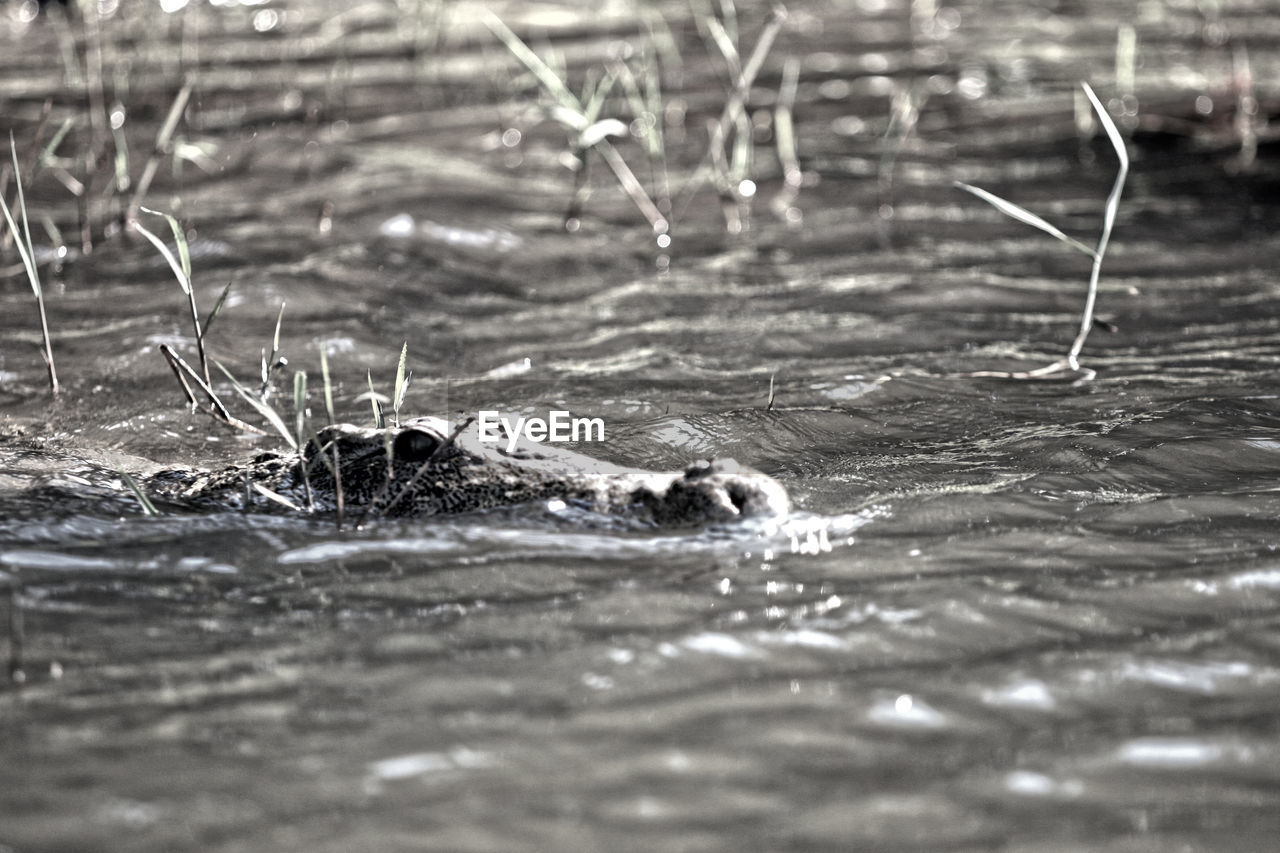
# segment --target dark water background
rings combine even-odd
[[[1280,10],[1274,3],[796,2],[752,93],[758,191],[745,232],[728,234],[720,200],[705,189],[676,217],[666,252],[598,159],[576,234],[561,227],[573,188],[564,129],[538,111],[539,93],[466,3],[194,4],[170,15],[154,2],[124,3],[101,26],[107,110],[118,102],[135,182],[185,73],[196,83],[175,139],[193,159],[162,164],[146,203],[178,214],[201,247],[194,271],[202,310],[233,283],[208,345],[237,375],[252,379],[283,300],[282,352],[309,374],[316,413],[320,348],[327,350],[343,418],[368,419],[366,370],[389,393],[401,342],[409,341],[410,411],[439,414],[453,379],[531,361],[501,386],[513,395],[607,417],[610,440],[590,452],[627,464],[673,469],[701,456],[733,456],[784,481],[801,511],[786,529],[633,533],[564,526],[516,514],[338,531],[331,520],[206,513],[145,517],[112,471],[156,463],[220,464],[274,446],[189,414],[156,346],[195,349],[183,296],[149,245],[100,230],[128,194],[105,192],[110,156],[96,175],[94,253],[80,257],[77,203],[48,168],[27,188],[38,244],[50,217],[71,247],[65,265],[44,275],[62,396],[48,397],[32,291],[15,268],[0,284],[0,410],[8,440],[0,444],[0,576],[25,620],[25,682],[0,694],[0,850],[1271,850],[1280,829],[1280,335],[1275,161],[1265,121],[1275,108]],[[728,84],[694,21],[703,5],[493,6],[544,55],[558,55],[574,86],[629,50],[663,57],[667,163],[677,188],[700,162]],[[1077,82],[1089,79],[1129,134],[1134,165],[1103,276],[1097,330],[1083,353],[1096,380],[1025,383],[962,374],[1039,367],[1064,353],[1077,327],[1089,261],[951,187],[959,179],[1002,193],[1092,243],[1116,163],[1105,140],[1077,128]],[[13,130],[25,157],[49,100],[44,140],[69,116],[77,121],[58,152],[79,175],[89,143],[81,24],[24,20],[32,4],[0,5],[0,131]],[[787,56],[800,60],[794,113],[803,187],[789,200],[773,144],[773,109]],[[1127,23],[1137,38],[1132,91],[1116,67],[1117,31]],[[744,5],[737,18],[745,54],[764,25],[766,9]],[[647,183],[648,161],[634,140],[616,146]],[[632,118],[619,98],[603,114]]]

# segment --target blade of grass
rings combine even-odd
[[[214,416],[224,420],[231,417],[213,390],[181,357],[169,344],[160,344],[159,349],[177,378],[194,412],[200,405],[191,383],[195,383],[212,407]]]
[[[123,124],[118,125],[113,121],[109,126],[113,144],[114,155],[112,159],[114,187],[121,193],[127,192],[131,184],[128,139]],[[111,109],[112,114],[122,109],[122,105],[117,101]]]
[[[169,251],[164,242],[135,220],[133,226],[159,250],[173,271],[188,300],[201,369],[206,383],[211,384],[208,366],[208,359],[204,344],[204,330],[202,329],[191,276],[190,252],[184,231],[176,218],[164,212],[141,207],[140,211],[163,217],[169,225],[174,238],[178,256],[175,260],[173,253]]]
[[[582,130],[579,140],[579,147],[584,149],[594,147],[610,136],[625,138],[628,134],[627,125],[617,119],[608,118],[595,122]]]
[[[160,238],[139,223],[135,222],[133,227],[148,240],[157,250],[169,265],[183,291],[187,294],[191,294],[191,285],[183,266]],[[143,209],[150,213],[163,216],[168,216],[153,210]]]
[[[645,122],[645,140],[650,161],[651,181],[656,185],[653,193],[657,198],[657,208],[668,218],[672,210],[670,181],[666,157],[664,125],[665,106],[662,97],[661,70],[656,56],[645,63],[643,80],[644,84],[643,113],[648,113],[649,121]]]
[[[138,501],[144,514],[148,516],[156,516],[160,514],[156,508],[131,475],[122,471],[116,472]]]
[[[332,447],[333,457],[333,464],[331,468],[335,487],[335,521],[337,529],[341,531],[344,519],[345,503],[344,491],[341,473],[341,467],[339,455],[339,445],[335,442]]]
[[[741,72],[741,59],[737,48],[719,19],[710,16],[707,20],[709,37],[719,51],[727,66],[730,73],[730,81],[736,80]]]
[[[305,371],[294,371],[294,395],[295,429],[296,446],[302,446],[305,441],[307,429],[306,417],[307,403],[307,376]]]
[[[53,249],[57,259],[54,263],[55,269],[59,267],[62,259],[66,257],[68,253],[64,237],[53,218],[46,213],[41,216],[41,224],[44,229],[50,245]]]
[[[682,67],[682,60],[676,38],[661,10],[653,6],[646,5],[637,7],[636,11],[641,15],[648,38],[658,55],[658,62],[652,63],[656,67],[659,63],[664,68],[678,73]]]
[[[367,375],[369,392],[369,396],[372,408],[375,429],[385,429],[385,424],[382,409],[379,403],[377,391],[375,391],[371,376],[371,370]]]
[[[750,117],[744,111],[739,113],[735,126],[733,154],[730,167],[732,183],[735,193],[750,173],[754,149]]]
[[[668,224],[622,157],[607,141],[606,136],[620,127],[625,131],[625,125],[616,125],[609,121],[591,121],[588,110],[553,70],[492,12],[485,11],[484,20],[489,29],[504,45],[534,76],[561,108],[556,114],[557,120],[579,132],[581,148],[593,147],[599,151],[616,175],[622,187],[659,235],[667,233]],[[608,87],[614,85],[611,74]]]
[[[244,431],[265,435],[264,431],[231,415],[213,389],[167,344],[161,344],[159,348],[184,391],[194,411],[201,409],[214,418]],[[208,402],[202,407],[192,388],[193,383]]]
[[[1102,261],[1106,253],[1118,211],[1118,207],[1129,169],[1129,159],[1124,141],[1109,114],[1087,82],[1082,82],[1082,86],[1094,108],[1119,160],[1119,167],[1105,206],[1103,224],[1097,247],[1093,254],[1093,261],[1088,292],[1080,329],[1067,357],[1072,369],[1079,369],[1078,357],[1091,330]]]
[[[589,126],[597,121],[609,95],[618,81],[612,69],[609,69],[595,87],[588,92],[584,91],[584,95],[580,100],[584,105],[582,116]]]
[[[669,230],[669,221],[659,210],[616,148],[606,140],[602,139],[594,147],[614,172],[616,178],[624,191],[648,221],[654,233],[658,235],[665,235]]]
[[[272,355],[275,356],[280,351],[280,339],[283,315],[286,303],[282,301],[278,314],[276,324],[274,329],[272,345]]]
[[[1117,173],[1105,203],[1102,227],[1096,247],[1092,249],[1070,238],[1044,220],[1020,207],[983,190],[956,181],[957,186],[990,203],[1003,213],[1050,234],[1090,256],[1092,260],[1089,284],[1079,330],[1066,356],[1050,365],[1030,371],[1009,373],[985,371],[969,375],[978,376],[993,376],[1016,379],[1034,379],[1052,377],[1067,372],[1078,373],[1082,382],[1092,379],[1097,373],[1079,364],[1079,355],[1094,324],[1094,314],[1101,268],[1118,212],[1118,207],[1129,169],[1129,160],[1126,147],[1118,129],[1109,114],[1087,82],[1082,82],[1081,86],[1111,143],[1119,162]]]
[[[176,96],[164,123],[157,134],[153,150],[144,167],[143,173],[138,182],[126,213],[126,222],[131,222],[136,219],[137,212],[142,209],[142,202],[150,187],[162,158],[168,150],[174,132],[192,93],[194,81],[188,78]]]
[[[733,0],[719,0],[718,4],[720,7],[724,27],[728,36],[734,43],[738,43],[739,37],[738,16],[736,6]],[[714,19],[719,23],[720,19]]]
[[[55,152],[68,133],[75,126],[75,119],[72,117],[67,117],[40,154],[38,160],[41,166],[47,166],[53,158]]]
[[[223,308],[229,293],[231,286],[231,281],[224,288],[215,304],[205,317],[203,327],[203,335],[207,336],[213,322]]]
[[[1266,128],[1268,119],[1259,116],[1259,97],[1256,91],[1256,83],[1247,47],[1243,42],[1236,45],[1232,57],[1232,86],[1236,91],[1236,108],[1233,126],[1240,143],[1240,149],[1229,164],[1233,169],[1244,172],[1252,171],[1256,161],[1260,131]]]
[[[232,384],[236,391],[279,433],[292,450],[298,450],[297,443],[288,427],[280,416],[271,406],[257,398],[240,384],[225,366],[215,360],[215,365],[219,368]]]
[[[1095,256],[1095,250],[1069,236],[1053,225],[1022,207],[980,188],[957,180],[954,185],[958,188],[970,193],[990,204],[1003,214],[1040,230],[1091,257]]]
[[[192,278],[189,247],[184,232],[176,218],[166,213],[162,214],[170,226],[174,239],[182,269],[189,284]],[[146,208],[140,208],[152,213],[160,213]]]
[[[329,472],[334,482],[335,508],[335,518],[338,529],[342,527],[345,502],[341,474],[338,443],[334,440],[324,445],[315,429],[308,427],[309,444],[316,449],[315,454],[304,470],[304,478],[308,477],[310,471],[314,470],[314,464],[317,458]],[[326,453],[331,450],[333,454],[332,461]],[[308,494],[310,494],[309,481],[308,479]]]
[[[34,294],[39,298],[42,292],[31,243],[25,209],[25,202],[14,144],[12,131],[10,137],[13,160],[12,166],[17,187],[17,205],[19,216],[23,219],[24,231],[19,229],[10,212],[7,204],[0,203],[0,207],[13,238]]]
[[[558,75],[531,49],[494,13],[486,9],[483,14],[483,21],[489,29],[520,62],[527,68],[554,99],[563,106],[579,114],[584,114],[583,106],[576,96],[571,92]]]
[[[294,371],[294,399],[296,448],[298,448],[298,468],[303,484],[308,511],[313,513],[315,508],[313,491],[310,482],[310,468],[305,458],[305,448],[308,433],[312,432],[307,421],[307,379],[305,371]],[[319,455],[324,458],[319,452],[319,442],[315,446]]]
[[[16,190],[17,207],[22,223],[22,230],[19,231],[6,205],[1,205],[4,209],[6,220],[13,234],[15,244],[18,248],[29,277],[33,290],[37,296],[41,296],[41,289],[34,259],[34,251],[25,204],[25,197],[19,164],[16,152],[15,134],[10,130],[10,141],[12,168]]]
[[[1137,41],[1136,32],[1132,24],[1125,23],[1119,26],[1116,33],[1115,64],[1115,84],[1118,95],[1122,97],[1133,97],[1135,90],[1137,47]]]
[[[306,511],[303,507],[276,492],[271,490],[260,483],[254,482],[251,488],[269,500],[279,504],[297,513],[305,513]]]
[[[757,40],[756,44],[738,76],[735,84],[710,135],[708,147],[700,165],[685,183],[673,211],[673,219],[678,218],[709,178],[715,174],[714,161],[723,154],[725,141],[731,128],[737,124],[739,114],[743,111],[752,85],[787,18],[787,9],[782,5],[776,3]]]
[[[803,174],[798,160],[793,121],[793,108],[797,94],[800,60],[790,55],[784,63],[783,71],[775,113],[775,135],[777,155],[783,172],[784,188],[773,205],[779,215],[786,217],[798,195],[803,181]]]
[[[327,421],[328,425],[333,425],[336,421],[334,411],[333,397],[331,380],[327,357],[326,347],[323,344],[320,349],[320,360],[323,383],[324,398]]]
[[[282,320],[286,302],[282,302],[278,314],[273,336],[271,353],[269,359],[264,349],[262,353],[261,372],[262,384],[260,392],[264,399],[270,394],[272,376],[274,372],[286,366],[287,360],[279,357]]]
[[[652,159],[662,153],[660,85],[653,72],[656,63],[650,61],[644,67],[644,91],[638,77],[626,63],[618,61],[611,64],[611,71],[621,87],[628,106],[634,116],[638,119],[647,116],[648,120],[643,122],[641,141],[645,144],[646,152]],[[658,92],[659,99],[655,104],[654,97],[654,91]]]
[[[400,411],[407,391],[408,381],[406,375],[407,341],[404,341],[398,362],[393,395],[392,408],[393,412],[392,425],[398,428],[400,424]]]
[[[43,357],[45,361],[50,381],[51,393],[57,396],[59,388],[51,347],[51,343],[43,297],[43,293],[36,264],[20,171],[17,156],[13,132],[9,131],[13,174],[15,180],[18,208],[23,227],[20,233],[6,203],[0,198],[0,208],[11,232],[37,302],[44,347]]]
[[[784,5],[775,3],[753,50],[742,70],[741,75],[735,88],[735,93],[738,97],[738,108],[741,109],[751,86],[758,74],[776,38],[786,21],[788,14]]]

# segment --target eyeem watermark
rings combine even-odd
[[[495,410],[480,410],[477,414],[478,438],[484,442],[500,442],[505,436],[507,452],[514,452],[521,436],[534,443],[589,442],[600,442],[605,440],[604,422],[602,418],[573,417],[569,411],[551,410],[547,418],[518,416],[514,419],[502,416]]]

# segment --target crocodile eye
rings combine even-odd
[[[402,431],[396,437],[393,444],[393,454],[395,459],[410,462],[425,462],[441,443],[439,439],[430,433],[422,430],[409,428]]]

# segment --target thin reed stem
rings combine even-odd
[[[18,163],[13,134],[11,130],[10,140],[12,168],[15,181],[18,209],[22,223],[22,232],[18,227],[6,204],[0,198],[0,210],[14,238],[14,244],[18,251],[37,302],[43,342],[43,357],[47,370],[52,394],[56,396],[59,392],[59,385],[51,346],[51,342],[43,296],[43,292],[36,263],[20,170]]]
[[[1090,256],[1092,261],[1089,283],[1078,332],[1065,356],[1049,365],[1031,371],[1006,373],[983,371],[966,375],[1024,379],[1045,378],[1068,372],[1080,374],[1081,381],[1093,378],[1096,372],[1080,366],[1079,356],[1095,322],[1094,314],[1102,264],[1117,216],[1119,203],[1129,170],[1129,160],[1125,143],[1109,114],[1087,82],[1082,82],[1082,88],[1105,131],[1119,160],[1119,168],[1105,204],[1102,227],[1097,244],[1093,249],[1069,236],[1040,217],[1015,204],[982,189],[956,181],[956,186],[986,201],[1002,213],[1040,230]]]
[[[713,127],[706,152],[700,165],[686,182],[674,207],[672,217],[673,221],[683,215],[684,210],[714,171],[717,158],[724,157],[724,148],[730,129],[736,126],[740,115],[744,113],[746,101],[750,93],[750,89],[787,18],[787,10],[782,4],[775,4],[750,56],[743,65],[719,118]]]
[[[1119,160],[1119,168],[1105,206],[1103,226],[1094,255],[1088,291],[1079,331],[1066,358],[1073,370],[1079,370],[1078,357],[1093,326],[1095,305],[1102,262],[1108,247],[1118,210],[1119,201],[1127,178],[1129,163],[1126,147],[1114,123],[1088,83],[1081,83],[1100,119]]]
[[[153,150],[146,163],[126,212],[126,222],[134,222],[154,178],[161,160],[171,149],[171,140],[188,102],[194,86],[193,80],[188,78],[174,99],[166,118],[157,135]]]

